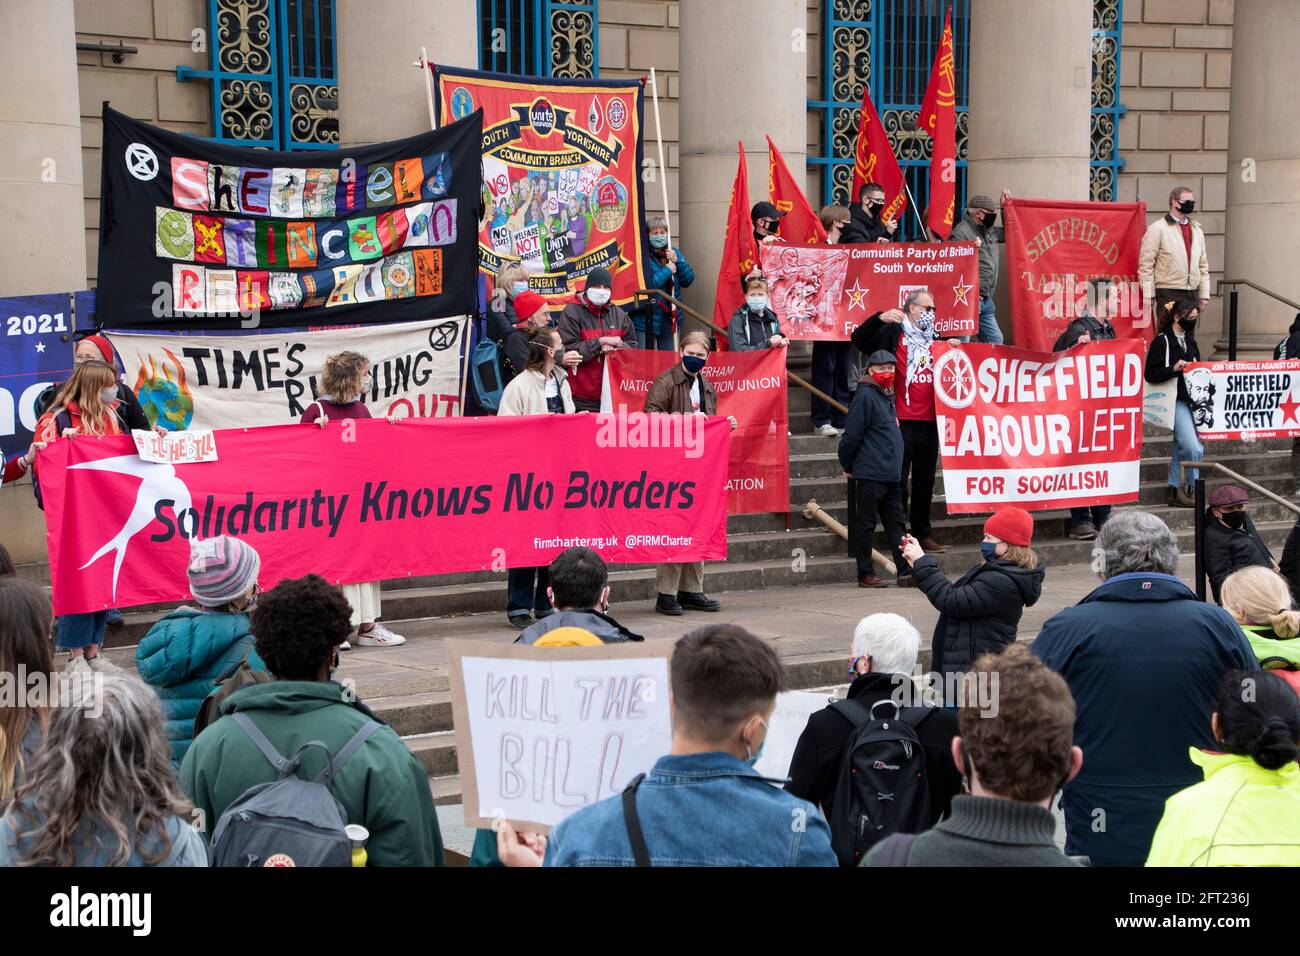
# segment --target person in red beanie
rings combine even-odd
[[[1030,547],[1033,533],[1033,519],[1023,508],[1005,506],[987,519],[980,548],[983,561],[954,582],[949,581],[934,558],[925,554],[916,538],[909,535],[903,542],[902,555],[911,566],[915,582],[940,614],[933,636],[931,671],[940,675],[970,672],[976,659],[986,653],[998,653],[1016,640],[1017,628],[1025,608],[1038,602],[1046,570]],[[955,701],[946,699],[947,706],[957,706]],[[943,681],[947,696],[950,681]]]
[[[134,392],[119,380],[118,385],[118,398],[115,410],[122,432],[126,433],[133,429],[157,431],[166,434],[166,428],[151,425]],[[74,366],[90,361],[105,362],[114,369],[118,369],[115,353],[111,344],[105,336],[98,334],[85,335],[75,343],[73,358]],[[66,383],[56,382],[42,391],[35,400],[36,418],[41,418],[53,403],[54,397]]]

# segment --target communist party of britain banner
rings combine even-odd
[[[643,87],[640,81],[568,80],[513,76],[434,66],[438,123],[483,109],[482,176],[486,214],[479,227],[479,268],[490,277],[508,260],[519,260],[528,274],[531,288],[556,303],[571,302],[590,271],[603,266],[613,275],[612,302],[627,304],[638,289],[647,287],[641,168]]]
[[[105,105],[103,112],[102,192],[96,317],[109,328],[224,329],[384,323],[470,314],[476,309],[476,233],[480,187],[481,115],[399,141],[342,150],[275,152],[211,142],[137,122]]]
[[[735,416],[739,426],[732,432],[727,480],[728,514],[783,513],[790,509],[787,378],[784,349],[767,349],[754,351],[714,353],[702,373],[714,387],[718,397],[718,416]],[[602,402],[602,412],[642,412],[652,380],[681,360],[678,352],[620,349],[609,353],[605,365]]]
[[[130,436],[60,440],[42,452],[38,465],[45,506],[54,600],[58,614],[186,599],[189,546],[194,539],[226,534],[244,539],[261,554],[261,586],[315,572],[338,584],[507,567],[544,566],[569,546],[589,546],[610,563],[715,561],[726,557],[726,473],[730,428],[726,419],[670,415],[668,444],[619,430],[613,416],[554,416],[545,424],[545,441],[537,439],[537,420],[530,417],[331,421],[323,428],[300,424],[215,431],[216,461],[170,465],[142,461]]]
[[[934,297],[937,334],[945,337],[968,336],[977,333],[979,296],[977,247],[972,243],[888,243],[825,245],[762,244],[759,254],[761,271],[769,279],[771,307],[781,322],[782,331],[789,339],[845,341],[866,318],[877,312],[901,307],[908,292],[927,291]]]
[[[1230,440],[1300,437],[1300,360],[1250,362],[1190,362],[1182,371],[1198,436],[1204,440]]]
[[[460,414],[461,344],[468,319],[460,318],[338,330],[329,328],[297,332],[266,332],[254,335],[157,335],[121,332],[107,333],[123,364],[127,384],[134,390],[150,422],[174,430],[235,428],[297,422],[307,407],[319,396],[325,357],[346,350],[358,351],[371,360],[372,389],[362,397],[373,417],[428,417]]]
[[[1119,338],[1136,338],[1149,343],[1154,332],[1146,318],[1137,275],[1139,249],[1146,224],[1146,204],[1046,200],[1013,198],[1003,205],[1003,212],[1013,341],[1027,349],[1049,352],[1070,321],[1087,308],[1096,316],[1103,307]],[[1107,302],[1099,307],[1088,284],[1102,279],[1112,283]]]
[[[1138,499],[1142,434],[1144,349],[1140,340],[1124,339],[1087,344],[1054,354],[994,345],[935,343],[935,398],[945,496],[949,513],[986,513],[1008,504],[1031,510],[1130,502]]]

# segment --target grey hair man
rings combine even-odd
[[[1255,657],[1240,628],[1223,609],[1201,602],[1178,575],[1179,553],[1176,537],[1160,518],[1135,509],[1114,513],[1101,530],[1093,553],[1102,584],[1076,604],[1046,621],[1031,650],[1067,681],[1078,708],[1074,743],[1088,755],[1082,772],[1065,787],[1060,803],[1065,815],[1067,854],[1088,856],[1094,865],[1142,865],[1168,796],[1201,780],[1203,775],[1188,757],[1189,747],[1214,748],[1215,740],[1210,723],[1217,687],[1227,670],[1257,668]]]

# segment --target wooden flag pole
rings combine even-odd
[[[422,45],[420,60],[418,64],[422,70],[424,76],[426,91],[427,105],[431,130],[437,130],[436,113],[432,90],[431,73],[427,56],[427,48]]]
[[[657,80],[655,70],[652,66],[649,74],[652,93],[652,99],[656,125],[659,167],[658,174],[661,185],[664,219],[667,227],[668,249],[672,250],[672,235],[667,186],[667,172],[665,163],[659,106],[657,92]],[[674,327],[674,346],[678,347],[678,330]],[[647,324],[647,337],[651,334],[649,325],[650,317],[648,313],[645,320]]]

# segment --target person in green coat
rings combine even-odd
[[[1146,866],[1234,866],[1300,866],[1300,726],[1300,699],[1283,679],[1267,671],[1231,671],[1224,677],[1211,723],[1222,753],[1191,748],[1191,761],[1204,769],[1205,780],[1174,794],[1167,800],[1164,813],[1154,835]]]
[[[340,590],[315,574],[283,581],[260,597],[251,620],[256,649],[275,680],[244,687],[222,703],[219,717],[194,740],[181,765],[181,787],[205,817],[207,839],[225,809],[252,786],[275,781],[276,771],[229,714],[245,713],[281,754],[291,755],[309,741],[321,741],[334,754],[369,720],[380,720],[351,691],[331,678],[339,663],[339,647],[351,633],[351,609]],[[369,863],[376,866],[444,866],[443,843],[425,769],[397,734],[386,725],[373,734],[333,778],[330,790],[343,806],[348,822],[364,826],[370,834],[365,848]],[[304,755],[298,776],[310,781],[323,769],[325,757],[316,748]]]
[[[220,536],[198,542],[192,547],[187,570],[191,594],[199,607],[181,607],[160,619],[141,640],[134,657],[138,674],[156,691],[163,704],[166,731],[174,764],[178,767],[193,739],[195,719],[205,698],[247,658],[252,669],[265,672],[266,666],[254,650],[248,612],[256,599],[260,558],[254,547],[236,538]]]

